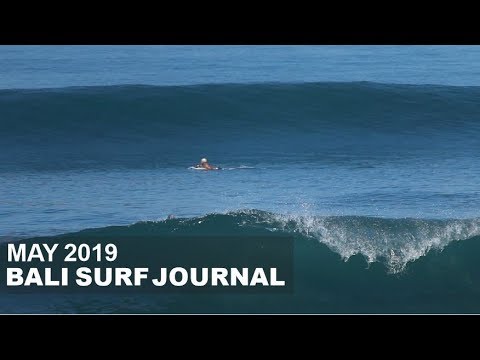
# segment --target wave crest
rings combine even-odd
[[[127,227],[123,226],[89,230],[111,235],[122,234],[153,234],[157,235],[168,234],[217,235],[255,235],[276,232],[293,235],[297,238],[314,239],[340,255],[345,261],[358,254],[364,256],[368,263],[379,262],[385,264],[391,273],[398,273],[404,270],[407,264],[425,256],[430,250],[443,250],[450,242],[469,239],[480,235],[480,219],[451,219],[443,220],[407,218],[403,219],[392,219],[358,216],[324,216],[281,214],[254,210],[241,210],[220,214],[210,214],[200,217],[140,222]]]

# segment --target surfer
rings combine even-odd
[[[217,170],[220,168],[210,165],[208,162],[206,158],[202,158],[199,165],[198,163],[196,166],[198,168],[203,168],[207,170]]]

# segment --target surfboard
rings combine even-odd
[[[198,167],[192,166],[187,169],[189,169],[202,171],[206,171],[209,170],[207,171],[216,170],[221,170],[223,169],[219,167],[219,168],[208,170],[210,169],[206,169],[202,167]]]

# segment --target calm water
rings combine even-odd
[[[172,85],[216,83],[281,82],[368,81],[386,83],[462,85],[478,86],[480,77],[480,46],[1,46],[0,51],[0,88],[35,88],[127,84]]]

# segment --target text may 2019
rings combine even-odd
[[[110,286],[141,286],[147,281],[158,287],[169,285],[179,287],[188,285],[197,287],[212,286],[240,286],[244,287],[285,286],[285,281],[278,278],[277,268],[273,267],[269,268],[258,267],[252,268],[244,267],[240,268],[232,267],[189,267],[176,266],[169,268],[159,266],[154,269],[147,267],[91,267],[83,266],[73,269],[62,267],[56,271],[51,267],[33,267],[25,268],[9,266],[15,263],[27,263],[31,262],[50,263],[54,261],[59,244],[33,244],[28,250],[26,244],[13,244],[8,244],[7,255],[8,264],[6,278],[6,285],[12,287],[48,286],[53,287],[69,286],[71,282],[80,287],[95,286],[105,287]],[[63,246],[67,253],[61,261],[70,264],[77,262],[83,262],[92,261],[113,263],[118,258],[118,250],[115,244],[75,244],[69,243]],[[70,279],[72,271],[75,278]]]

